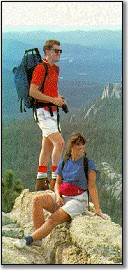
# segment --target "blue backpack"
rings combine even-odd
[[[33,108],[34,110],[34,101],[35,99],[30,96],[29,95],[29,89],[33,71],[34,71],[34,69],[37,65],[38,64],[43,64],[45,68],[45,75],[43,80],[41,89],[43,89],[44,84],[46,76],[47,76],[48,70],[47,64],[43,63],[42,63],[42,59],[40,54],[38,48],[32,48],[34,49],[25,50],[25,52],[22,60],[20,65],[18,67],[14,67],[12,73],[13,71],[14,77],[14,81],[16,89],[18,95],[18,99],[20,102],[20,110],[21,112],[26,111],[26,108]],[[24,104],[24,108],[23,110],[23,106]]]

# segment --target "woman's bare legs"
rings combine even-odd
[[[32,215],[34,228],[35,230],[41,227],[44,222],[45,222],[44,217],[43,209],[44,209],[52,213],[54,210],[54,202],[52,198],[49,194],[42,194],[44,195],[39,195],[34,198],[33,202]]]
[[[44,223],[42,226],[35,231],[31,235],[34,241],[37,240],[41,240],[41,239],[46,237],[52,230],[54,228],[58,225],[64,222],[69,221],[71,220],[70,216],[61,208],[60,208],[53,213],[51,215]]]
[[[32,236],[33,240],[40,240],[48,235],[52,230],[54,228],[59,224],[71,220],[70,216],[62,209],[60,208],[53,213],[52,212],[54,211],[54,202],[52,198],[49,194],[43,194],[45,195],[40,195],[35,197],[33,203],[33,208],[32,212],[34,228],[35,230],[33,234],[32,232]],[[44,217],[43,209],[44,209],[52,213],[51,215],[45,222]]]

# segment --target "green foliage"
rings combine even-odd
[[[33,118],[29,118],[19,121],[20,122],[14,121],[5,126],[3,123],[3,128],[2,130],[3,134],[2,145],[3,145],[2,149],[3,161],[2,159],[3,172],[10,169],[11,168],[15,173],[16,178],[18,178],[22,179],[23,184],[25,188],[27,188],[31,190],[34,188],[34,184],[35,182],[38,163],[38,158],[41,146],[41,133],[38,128],[37,123],[34,122]]]
[[[113,169],[118,173],[122,174],[122,136],[121,113],[121,104],[120,100],[115,101],[111,100],[101,101],[97,103],[97,109],[102,103],[103,107],[97,114],[91,114],[89,118],[84,119],[86,113],[83,108],[75,114],[75,118],[74,122],[70,124],[70,118],[68,115],[64,120],[62,128],[62,133],[66,141],[67,141],[69,135],[75,130],[81,132],[88,140],[86,144],[86,148],[87,156],[91,157],[99,167],[101,162],[107,162],[112,165]],[[86,112],[89,109],[87,108]]]
[[[103,213],[106,213],[111,217],[112,221],[113,221],[121,225],[122,225],[122,195],[120,190],[120,194],[117,196],[115,192],[113,192],[113,190],[112,183],[110,183],[110,179],[107,179],[107,176],[103,173],[101,173],[101,180],[98,184],[97,182],[98,191],[99,195],[100,205],[101,208]],[[106,184],[109,180],[109,185],[107,184],[106,186]]]
[[[23,187],[22,183],[20,179],[16,180],[14,180],[14,175],[12,170],[8,170],[4,175],[2,181],[2,211],[6,213],[11,211],[14,204],[15,200],[20,194],[23,188]]]
[[[99,170],[102,162],[106,162],[110,164],[117,173],[121,174],[122,166],[122,127],[121,116],[122,112],[121,104],[121,100],[109,99],[111,100],[100,100],[96,102],[97,109],[98,108],[103,105],[96,115],[92,113],[89,117],[85,119],[86,112],[90,108],[90,104],[87,108],[82,107],[78,110],[72,109],[69,114],[66,115],[62,112],[61,120],[62,134],[66,143],[72,132],[77,131],[81,132],[88,140],[86,147],[87,156],[92,158],[95,162]],[[33,119],[29,117],[23,120],[15,121],[3,125],[2,132],[2,161],[3,173],[11,168],[15,173],[15,177],[22,179],[24,188],[28,188],[32,192],[34,189],[38,164],[38,160],[41,147],[42,134],[36,122]],[[106,190],[105,185],[107,179],[103,176],[103,181],[100,182],[99,189],[100,203],[102,211],[108,213],[114,221],[121,224],[121,199],[117,200],[110,191]],[[15,192],[19,192],[20,182],[15,185]],[[74,113],[75,117],[74,122],[70,123],[70,118]],[[49,167],[49,177],[51,171],[50,164]],[[14,197],[18,194],[14,193]]]

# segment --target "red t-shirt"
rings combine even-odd
[[[59,96],[58,89],[58,80],[59,70],[60,70],[58,66],[54,64],[52,67],[49,63],[48,63],[46,59],[44,59],[44,62],[46,62],[48,67],[48,75],[46,77],[44,85],[44,89],[43,94],[45,94],[45,95],[57,98]],[[45,74],[45,67],[42,65],[40,64],[36,66],[33,72],[31,83],[38,85],[36,86],[41,86],[42,84],[43,79]],[[56,107],[52,107],[53,111],[56,110]],[[44,107],[44,109],[48,109],[48,107]],[[39,100],[39,102],[44,102],[41,100]],[[58,67],[58,71],[57,73],[57,69]]]

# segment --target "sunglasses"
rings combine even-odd
[[[62,52],[61,48],[60,50],[58,49],[52,49],[50,50],[54,50],[54,51],[57,55],[60,51],[60,55]]]

